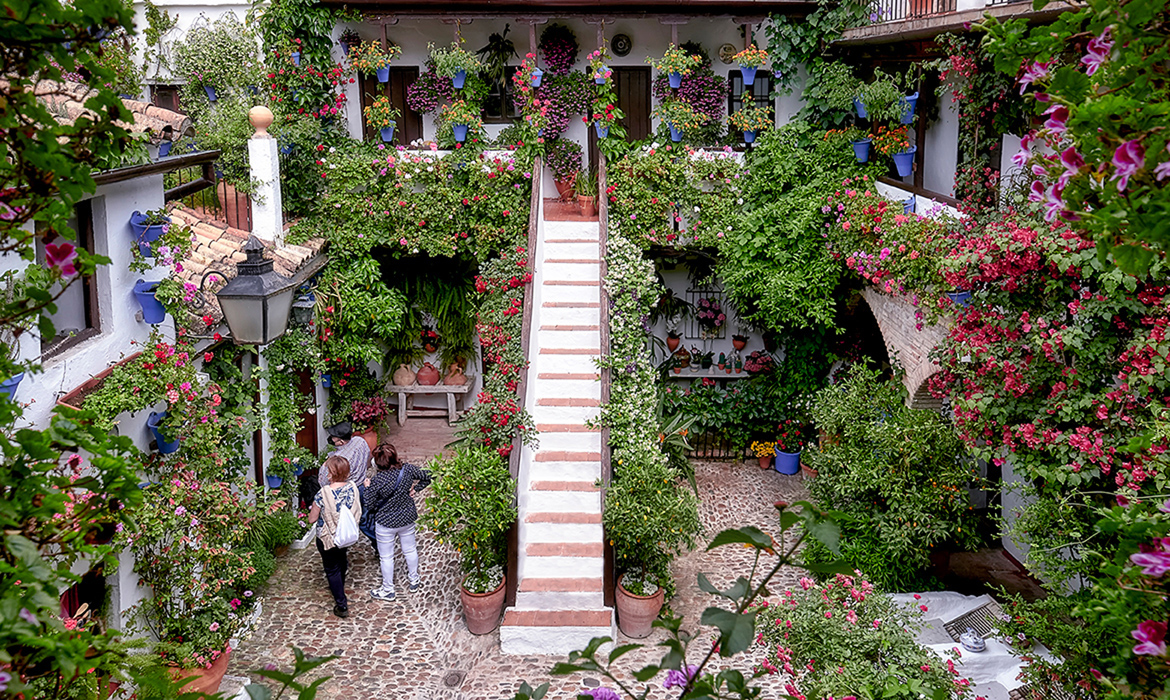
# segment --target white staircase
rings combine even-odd
[[[516,605],[506,611],[501,629],[501,650],[508,654],[563,654],[584,647],[593,636],[615,636],[613,610],[603,605],[603,536],[600,495],[595,483],[601,476],[601,433],[586,427],[585,421],[598,415],[601,391],[595,359],[600,354],[600,247],[598,222],[542,222],[537,245],[531,344],[535,352],[529,371],[527,406],[539,432],[539,449],[524,448],[521,454],[519,481],[518,587]]]

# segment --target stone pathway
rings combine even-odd
[[[291,552],[282,558],[263,598],[263,614],[254,633],[232,656],[229,674],[240,675],[271,662],[286,667],[291,664],[293,643],[314,655],[335,654],[341,657],[322,668],[332,678],[324,684],[318,698],[393,698],[397,700],[480,700],[511,699],[521,679],[535,684],[552,680],[548,699],[573,698],[584,682],[596,685],[597,679],[578,675],[553,679],[548,671],[562,656],[505,656],[500,653],[498,632],[480,637],[469,634],[462,619],[457,586],[459,574],[455,553],[424,532],[419,539],[422,591],[408,594],[404,578],[398,582],[399,598],[392,602],[374,602],[368,594],[379,582],[378,564],[366,541],[353,546],[347,588],[350,598],[350,618],[341,621],[331,614],[332,605],[315,548]],[[706,531],[697,550],[677,560],[674,567],[679,593],[670,605],[687,620],[683,627],[694,630],[701,611],[715,600],[697,589],[696,574],[704,571],[714,584],[723,588],[750,570],[751,552],[733,545],[705,553],[705,543],[721,529],[752,525],[774,534],[778,531],[773,502],[781,499],[791,501],[807,497],[799,476],[784,476],[745,462],[697,462],[696,468],[702,503],[701,518]],[[654,644],[666,635],[659,629],[644,641],[650,648],[630,653],[619,662],[623,669],[635,670],[656,659]],[[775,592],[796,584],[801,572],[788,568],[772,588]],[[759,651],[734,659],[736,666],[747,672]],[[768,677],[761,684],[779,690],[781,677]],[[650,697],[665,698],[660,678],[651,682],[657,690]],[[398,576],[405,577],[406,568],[400,558],[395,569]],[[698,645],[691,652],[694,663],[702,653]]]

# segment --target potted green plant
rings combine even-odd
[[[616,104],[615,95],[610,91],[605,91],[593,101],[591,115],[582,118],[587,123],[592,120],[598,139],[606,139],[617,122],[625,117],[624,113]],[[623,134],[615,134],[615,139],[625,135]]]
[[[744,142],[750,144],[755,141],[757,134],[773,126],[773,117],[770,109],[753,104],[742,108],[729,116],[729,122],[744,133]]]
[[[395,129],[400,112],[394,106],[390,99],[385,96],[379,96],[363,109],[368,125],[380,131],[380,135],[383,142],[389,142],[393,141]]]
[[[481,66],[479,58],[474,54],[463,49],[456,44],[449,47],[435,48],[433,45],[429,47],[431,59],[435,66],[438,75],[450,78],[455,89],[463,89],[467,74],[479,70]]]
[[[451,125],[454,135],[455,141],[462,143],[466,140],[469,132],[479,132],[482,128],[482,120],[478,106],[460,99],[442,107],[440,111],[440,122]]]
[[[879,152],[892,158],[899,176],[904,177],[912,173],[913,159],[916,149],[910,145],[908,137],[908,129],[906,125],[887,128],[880,125],[872,138],[873,148]]]
[[[689,53],[684,49],[671,44],[661,58],[657,59],[649,57],[645,60],[657,70],[668,74],[670,88],[679,88],[683,77],[688,75],[702,64],[702,57]]]
[[[504,603],[506,536],[508,529],[516,520],[515,480],[510,476],[506,462],[497,451],[482,447],[457,449],[451,458],[437,457],[427,465],[433,480],[418,522],[423,528],[435,533],[440,543],[448,544],[459,552],[462,572],[461,597],[468,628],[474,634],[487,634],[496,628]]]
[[[351,404],[349,416],[355,436],[362,437],[368,444],[371,450],[377,446],[379,440],[378,433],[379,428],[390,414],[390,408],[381,395],[374,395],[365,400],[355,399]]]
[[[156,210],[150,210],[144,213],[135,210],[131,215],[129,223],[139,248],[140,254],[146,257],[153,256],[151,243],[157,240],[168,231],[171,219],[163,208]]]
[[[868,162],[872,148],[873,140],[868,132],[856,126],[852,126],[840,131],[841,138],[848,141],[853,149],[855,157],[858,163],[864,163]]]
[[[879,68],[874,70],[874,77],[873,81],[861,85],[859,99],[865,113],[858,112],[860,117],[867,118],[874,122],[894,122],[901,121],[905,111],[903,101],[905,97],[897,76],[886,73]]]
[[[709,121],[709,115],[696,111],[687,101],[672,99],[660,103],[651,114],[669,127],[671,142],[680,142],[686,134],[698,131]]]
[[[612,76],[612,69],[607,66],[608,55],[604,47],[603,47],[589,54],[587,58],[590,66],[589,74],[593,79],[596,85],[606,85]]]
[[[669,569],[671,561],[680,553],[694,547],[694,540],[701,528],[698,518],[696,496],[690,489],[679,487],[677,474],[667,464],[666,457],[656,447],[651,452],[629,448],[614,450],[613,461],[617,467],[614,480],[607,486],[603,522],[606,540],[612,544],[618,578],[615,600],[621,632],[637,639],[648,635],[653,621],[661,610],[667,592],[674,589]]]
[[[559,195],[563,198],[570,195],[576,177],[582,166],[582,149],[580,145],[568,139],[561,138],[553,141],[549,144],[546,153],[546,163],[552,172]]]
[[[744,87],[749,86],[754,83],[757,70],[769,60],[769,54],[764,50],[760,49],[753,43],[749,47],[734,55],[732,60],[739,64],[743,80]]]
[[[338,41],[344,55],[348,56],[352,48],[358,45],[361,41],[358,32],[351,28],[345,28],[340,35]]]
[[[777,437],[775,443],[776,471],[789,476],[800,472],[800,455],[803,449],[804,441],[804,424],[792,419],[785,419],[778,424],[777,431]]]
[[[574,186],[577,196],[577,200],[581,215],[587,217],[597,216],[597,181],[586,169],[578,172],[574,181]]]
[[[360,44],[350,52],[350,63],[353,68],[367,74],[375,74],[379,83],[385,83],[389,81],[389,64],[401,54],[401,47],[391,44],[384,46],[380,41],[367,41]]]

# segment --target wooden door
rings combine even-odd
[[[419,76],[419,67],[398,67],[390,69],[390,80],[386,83],[379,83],[374,75],[362,75],[360,84],[361,104],[364,113],[364,107],[376,97],[382,95],[388,96],[394,106],[401,113],[395,133],[394,143],[404,145],[423,136],[422,116],[408,108],[406,98],[407,89]],[[363,129],[365,140],[380,140],[380,135],[372,128],[365,124],[363,115]]]
[[[627,131],[627,141],[636,141],[644,139],[652,134],[650,114],[651,110],[651,71],[649,67],[616,67],[613,76],[618,99],[618,107],[626,114],[621,123]]]
[[[297,392],[309,399],[311,410],[300,414],[302,428],[297,432],[295,439],[296,444],[309,450],[315,455],[318,453],[318,438],[316,404],[316,388],[313,376],[308,370],[298,370],[297,375]],[[306,469],[311,465],[303,465]]]

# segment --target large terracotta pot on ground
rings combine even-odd
[[[207,668],[181,669],[175,668],[170,671],[173,678],[180,681],[186,678],[190,678],[182,687],[183,693],[199,693],[212,694],[217,693],[227,669],[230,655],[230,648],[218,657],[211,667]]]
[[[554,180],[556,188],[560,197],[563,198],[568,198],[573,191],[574,193],[574,176],[570,176],[563,180]]]
[[[482,594],[471,593],[461,586],[460,591],[460,596],[468,629],[472,634],[481,635],[491,633],[498,626],[505,602],[505,587],[506,577],[504,577],[498,587],[493,591]]]
[[[358,436],[364,439],[367,443],[371,451],[378,445],[379,440],[376,428],[370,428],[358,434]]]
[[[615,600],[618,618],[618,625],[622,633],[629,637],[639,639],[648,636],[652,630],[652,624],[661,610],[664,600],[664,589],[660,586],[652,596],[638,596],[626,590],[619,581],[616,590]]]

